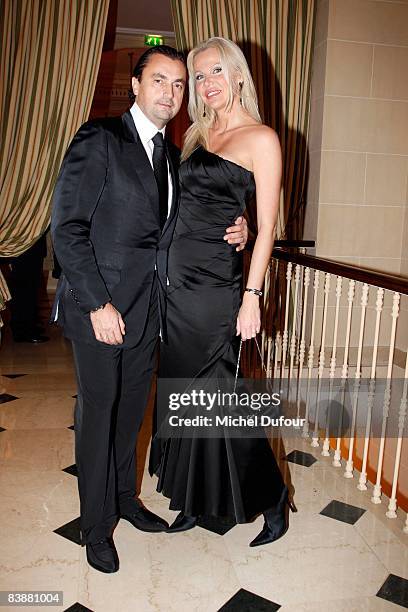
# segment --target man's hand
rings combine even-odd
[[[101,342],[112,345],[122,344],[125,333],[125,324],[120,313],[116,310],[112,304],[108,303],[101,309],[90,313],[90,319],[92,324],[96,339]]]
[[[246,245],[248,238],[248,229],[247,222],[245,218],[241,216],[237,218],[234,225],[227,228],[224,238],[230,244],[238,244],[238,247],[236,247],[236,251],[240,251],[244,249]]]

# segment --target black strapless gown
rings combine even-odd
[[[253,173],[237,164],[199,147],[180,167],[180,209],[169,254],[168,277],[167,327],[168,343],[161,342],[159,378],[235,378],[240,338],[236,336],[236,323],[242,295],[242,255],[222,239],[226,230],[244,211],[255,190]],[[163,439],[157,435],[153,437],[150,458],[150,472],[159,475],[157,489],[170,499],[170,509],[180,511],[189,516],[212,516],[228,518],[238,523],[246,523],[278,502],[284,486],[282,476],[267,438],[196,437]]]

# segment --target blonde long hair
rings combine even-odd
[[[235,95],[240,95],[242,106],[252,118],[261,124],[261,118],[259,112],[256,91],[250,71],[244,55],[241,50],[233,41],[220,37],[213,37],[200,43],[188,53],[187,66],[189,78],[189,96],[188,111],[192,124],[186,131],[181,159],[185,160],[200,144],[208,149],[208,131],[215,119],[215,111],[206,106],[196,91],[194,73],[194,60],[197,54],[210,48],[218,49],[220,56],[220,60],[224,75],[229,86],[227,105],[227,110],[231,109]],[[238,73],[243,86],[238,89],[233,78]]]

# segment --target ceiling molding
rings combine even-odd
[[[128,28],[122,27],[116,27],[116,34],[122,34],[138,36],[142,35],[151,34],[155,34],[160,35],[164,37],[175,38],[175,31],[165,31],[153,29]]]

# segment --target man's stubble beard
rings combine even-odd
[[[156,111],[156,117],[162,120],[166,120],[166,123],[170,121],[177,113],[178,112],[174,112],[174,107],[169,108],[167,109],[157,106]]]

